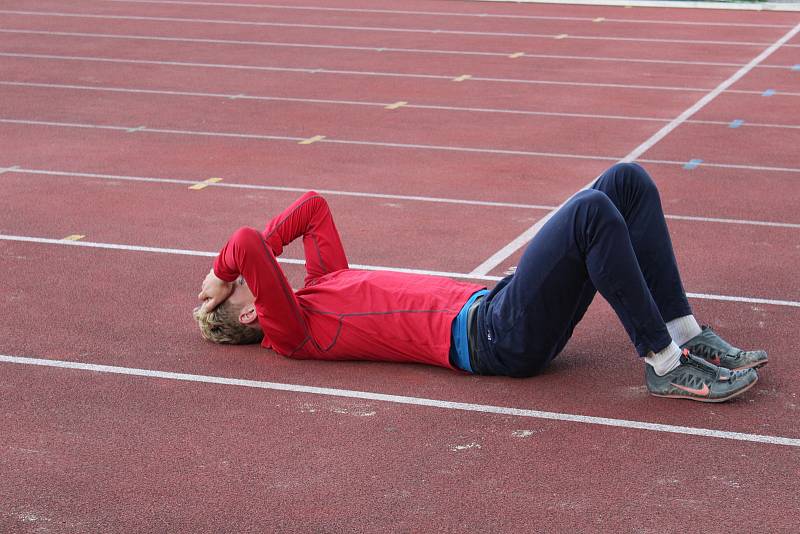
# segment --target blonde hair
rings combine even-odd
[[[259,343],[263,338],[263,332],[259,329],[240,323],[238,314],[233,308],[230,302],[226,300],[211,312],[203,312],[199,306],[193,310],[193,317],[197,321],[203,338],[216,343],[225,344],[248,344]]]

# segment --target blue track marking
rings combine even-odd
[[[687,170],[691,170],[696,168],[704,161],[701,159],[692,159],[685,164],[684,164],[683,168]]]
[[[735,119],[737,120],[733,120],[729,125],[730,128],[738,128],[746,121],[739,119]]]
[[[773,89],[766,89],[762,94],[762,96],[768,97],[774,95],[776,91]]]

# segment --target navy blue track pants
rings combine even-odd
[[[564,347],[598,291],[609,302],[621,321],[640,356],[665,348],[672,341],[664,322],[692,313],[683,288],[657,189],[649,175],[639,165],[627,163],[613,166],[601,175],[590,189],[577,193],[547,221],[525,250],[514,274],[503,279],[480,304],[477,315],[477,345],[474,357],[475,373],[513,376],[531,376],[542,370]]]

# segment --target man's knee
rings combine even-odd
[[[612,201],[606,194],[601,191],[590,189],[578,192],[573,198],[574,203],[579,210],[584,211],[590,217],[617,218],[622,219],[621,214]]]
[[[609,197],[603,192],[591,189],[582,191],[573,197],[573,225],[576,241],[580,250],[586,251],[599,233],[620,230],[626,227],[625,219]]]
[[[615,175],[621,179],[625,187],[629,187],[636,191],[641,192],[653,193],[658,194],[657,186],[645,169],[636,163],[628,162],[615,164],[612,168]]]

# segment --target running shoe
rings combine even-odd
[[[658,376],[651,365],[646,364],[646,384],[650,394],[658,397],[681,398],[703,402],[722,402],[742,394],[753,386],[758,380],[757,372],[753,369],[748,369],[740,371],[732,371],[712,364],[684,349],[680,357],[680,365],[664,376]]]
[[[747,351],[734,347],[723,339],[708,326],[702,326],[702,332],[681,346],[681,347],[713,364],[727,369],[738,370],[761,367],[768,363],[768,357],[766,352],[762,350]]]

